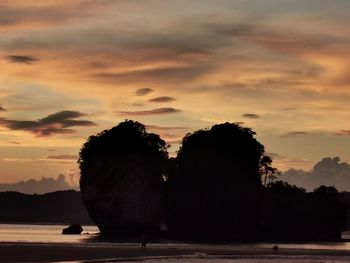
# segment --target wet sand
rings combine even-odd
[[[172,256],[180,254],[189,254],[190,252],[173,249],[153,248],[150,246],[142,250],[140,246],[103,245],[93,245],[85,244],[81,245],[75,244],[55,244],[53,243],[47,244],[17,243],[0,243],[0,262],[51,262],[64,261],[97,260],[116,258],[133,258],[149,256]]]
[[[325,259],[332,260],[336,262],[350,262],[350,251],[346,250],[329,250],[281,248],[277,253],[268,248],[259,248],[247,246],[234,245],[226,246],[204,245],[148,244],[146,249],[142,249],[138,244],[132,244],[126,245],[117,243],[85,244],[49,243],[51,244],[35,243],[0,243],[0,262],[63,262],[76,261],[115,262],[130,261],[139,262],[143,260],[152,260],[149,262],[166,262],[166,259],[177,259],[177,262],[192,262],[191,258],[196,261],[215,262],[220,259],[233,260],[229,262],[244,262],[248,259],[252,262],[263,262],[271,260],[275,262],[283,262],[291,257],[294,261],[307,262],[312,262],[313,257],[318,260],[314,262],[330,262]]]

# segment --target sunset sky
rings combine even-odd
[[[169,150],[173,155],[178,148],[180,140],[186,133],[222,122],[239,122],[255,131],[259,140],[274,159],[275,166],[282,170],[292,168],[308,170],[321,158],[339,156],[342,161],[350,162],[350,1],[344,0],[185,0],[59,0],[0,0],[0,183],[46,177],[57,177],[62,173],[73,183],[77,183],[78,168],[76,163],[79,149],[88,136],[112,127],[125,119],[133,119],[145,124],[149,131],[156,132],[172,146]]]

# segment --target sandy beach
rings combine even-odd
[[[344,250],[295,249],[287,248],[281,248],[277,253],[269,248],[260,248],[238,245],[223,246],[209,245],[153,244],[149,244],[146,249],[141,249],[138,244],[115,244],[111,243],[95,244],[71,244],[53,243],[49,244],[37,243],[0,243],[0,262],[79,262],[83,261],[92,262],[190,262],[290,262],[350,262],[350,251]]]

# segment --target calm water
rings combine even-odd
[[[62,229],[69,225],[42,225],[20,224],[0,224],[0,242],[28,242],[51,243],[84,243],[99,233],[97,226],[83,226],[84,232],[80,235],[62,235]],[[330,243],[311,243],[289,244],[279,244],[280,247],[291,248],[320,249],[335,249],[350,250],[350,242],[341,242],[339,243],[334,242]],[[257,243],[259,244],[240,245],[232,245],[236,247],[245,246],[265,248],[266,247],[271,247],[275,244],[269,243]],[[346,237],[350,238],[350,231],[344,233]],[[166,246],[178,246],[179,244],[172,244],[170,243]],[[190,244],[180,244],[185,246],[197,246]],[[225,245],[224,248],[231,245]]]
[[[84,231],[82,235],[62,235],[62,229],[67,227],[67,225],[42,225],[20,224],[0,224],[0,242],[27,242],[50,243],[80,243],[85,241],[93,235],[99,232],[97,227],[93,226],[83,226]]]
[[[0,242],[27,242],[50,243],[85,243],[100,232],[96,226],[83,226],[84,232],[80,235],[62,235],[62,229],[68,226],[66,225],[43,225],[21,224],[0,224]],[[350,242],[334,242],[330,243],[311,243],[289,244],[277,244],[281,247],[288,248],[318,249],[327,249],[350,250]],[[275,244],[269,243],[258,243],[256,244],[243,245],[241,244],[233,244],[234,247],[245,247],[270,248]],[[181,245],[177,243],[175,244],[170,243],[168,244],[152,244],[155,246],[165,246],[169,247]],[[198,245],[188,244],[180,244],[183,246],[200,246]],[[227,248],[232,245],[223,245],[220,247]],[[199,245],[205,248],[206,245]],[[350,237],[350,235],[346,236]]]
[[[31,242],[48,244],[59,243],[70,243],[78,245],[85,245],[83,244],[110,246],[112,243],[103,242],[95,243],[90,241],[94,236],[98,234],[98,228],[94,226],[83,226],[84,231],[82,235],[62,235],[61,233],[63,228],[67,227],[67,225],[41,225],[19,224],[0,224],[0,242]],[[228,258],[225,256],[212,256],[199,253],[198,255],[173,257],[163,257],[143,258],[135,262],[156,262],[160,263],[167,262],[177,263],[178,262],[205,263],[209,262],[232,263],[238,262],[251,263],[285,262],[289,263],[294,262],[302,263],[311,262],[323,263],[334,262],[339,263],[350,262],[350,258],[339,257],[341,258],[310,256],[284,256],[283,258],[275,257],[267,257],[261,256],[257,257],[245,258],[233,255]],[[199,248],[203,249],[207,248],[209,249],[214,247],[224,251],[237,250],[241,249],[243,250],[267,248],[271,248],[275,244],[267,243],[252,244],[246,245],[238,244],[214,246],[212,245],[194,244],[165,243],[161,244],[149,244],[149,246],[161,248],[184,247]],[[350,250],[350,242],[343,242],[341,243],[314,243],[292,244],[278,244],[281,249],[286,248],[305,249]],[[115,244],[114,242],[113,246],[117,246],[132,245],[139,246],[139,244]],[[115,261],[111,260],[107,262],[130,262],[119,259]]]

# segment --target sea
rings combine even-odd
[[[85,243],[91,236],[99,233],[98,227],[94,226],[83,226],[83,234],[79,235],[62,235],[62,229],[67,227],[67,225],[62,225],[22,224],[0,224],[0,242],[7,243],[17,242],[20,243]]]
[[[118,244],[105,241],[96,241],[95,237],[98,237],[99,232],[97,226],[83,226],[84,232],[80,235],[62,235],[62,229],[68,225],[51,225],[29,224],[0,224],[0,244],[13,243],[40,243],[49,245],[58,243],[79,245],[94,244],[101,246],[139,246],[139,243]],[[210,262],[227,263],[243,262],[244,263],[266,263],[270,262],[274,263],[283,262],[290,263],[294,262],[301,263],[330,263],[328,262],[341,263],[350,262],[350,256],[327,256],[293,255],[280,257],[276,256],[257,256],[221,255],[207,255],[203,252],[192,255],[167,257],[150,257],[138,258],[133,260],[113,259],[106,261],[90,261],[93,262],[137,262],[143,262],[148,263],[152,262],[163,263],[167,262],[174,263],[186,262],[193,263],[206,263]],[[339,251],[350,251],[350,242],[334,242],[330,243],[278,243],[280,249],[288,248],[295,249],[330,250]],[[226,251],[230,250],[230,247],[235,250],[243,249],[243,251],[267,248],[271,248],[276,244],[270,243],[258,243],[254,244],[230,244],[222,245],[221,248]],[[160,243],[158,244],[149,244],[149,246],[168,249],[172,247],[187,247],[191,248],[200,247],[202,252],[204,247],[210,249],[215,246],[215,249],[220,249],[220,245],[211,245],[180,243]],[[350,232],[344,232],[342,237],[350,239]]]

